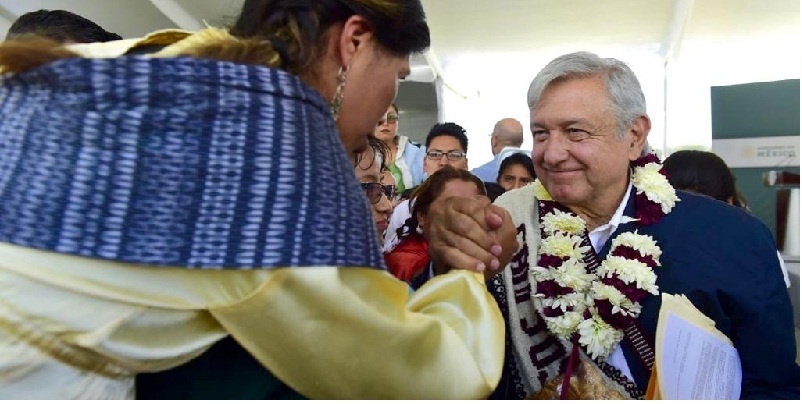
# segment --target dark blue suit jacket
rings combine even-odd
[[[799,399],[799,367],[796,363],[796,346],[792,305],[782,275],[772,234],[764,224],[745,211],[708,197],[678,191],[681,200],[670,214],[662,218],[660,222],[640,229],[638,233],[652,235],[662,250],[661,267],[655,268],[660,293],[683,294],[701,311],[716,322],[716,327],[731,339],[740,355],[743,372],[743,378],[741,398],[774,398]],[[651,295],[642,302],[643,309],[638,321],[647,338],[654,339],[661,297]],[[637,386],[646,388],[650,369],[644,369],[627,344],[621,344]],[[624,214],[634,218],[634,189]],[[634,223],[621,224],[610,240],[620,233],[633,230]],[[609,251],[611,240],[599,251],[602,258]]]

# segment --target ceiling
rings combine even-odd
[[[568,48],[594,49],[608,47],[621,47],[654,51],[666,58],[686,41],[736,41],[758,35],[791,35],[800,37],[800,5],[798,0],[496,0],[423,0],[432,33],[432,50],[425,55],[415,58],[413,81],[432,81],[442,67],[470,54],[511,52],[530,53],[553,53]],[[0,0],[0,32],[3,36],[12,21],[25,12],[41,9],[65,9],[87,17],[109,30],[128,38],[136,37],[157,29],[177,27],[193,30],[206,24],[223,25],[230,24],[238,13],[243,0],[25,0]]]
[[[713,66],[715,76],[725,76],[732,64],[754,64],[758,73],[768,65],[791,64],[794,77],[799,78],[800,50],[800,2],[796,0],[423,0],[432,35],[432,48],[424,54],[413,56],[411,82],[433,82],[437,79],[456,94],[478,94],[478,88],[471,88],[472,82],[483,81],[483,96],[501,87],[492,78],[520,75],[525,84],[546,61],[557,55],[576,50],[588,50],[603,54],[620,55],[624,52],[635,52],[653,55],[659,65],[684,56],[695,61],[692,69],[707,65]],[[136,37],[155,30],[175,27],[193,30],[209,25],[227,25],[233,22],[244,0],[0,0],[0,35],[4,35],[11,23],[22,13],[40,9],[65,9],[87,17],[107,29],[127,38]],[[404,83],[398,104],[414,109],[438,108],[436,94],[432,86],[414,86]],[[774,61],[775,53],[754,55],[762,46],[763,41],[790,54],[791,63]],[[733,60],[713,60],[712,48],[732,48]],[[739,44],[750,42],[754,45],[745,49]],[[492,97],[486,105],[497,104]],[[492,124],[483,122],[477,126],[486,127]],[[663,88],[658,78],[654,85]]]

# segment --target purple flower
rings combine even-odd
[[[595,299],[595,305],[601,318],[606,322],[616,329],[623,330],[635,320],[635,317],[627,316],[620,312],[614,314],[612,311],[613,306],[609,300],[603,299]]]
[[[639,252],[633,248],[628,246],[619,245],[612,251],[611,255],[622,257],[627,259],[636,260],[644,264],[650,266],[648,267],[653,268],[658,265],[650,255],[644,256]]]
[[[548,307],[544,308],[543,313],[546,317],[555,317],[563,315],[565,313],[559,308],[555,308]]]
[[[642,300],[650,294],[647,291],[640,289],[634,284],[627,284],[616,276],[614,276],[601,279],[601,283],[614,287],[627,297],[627,298],[633,302],[638,302]]]
[[[646,155],[641,157],[632,162],[632,166],[635,167],[642,167],[650,163],[654,163],[661,164],[661,162],[659,158],[654,154],[650,153]]]
[[[560,266],[568,258],[566,257],[564,258],[552,255],[546,254],[542,254],[538,260],[537,265],[544,268],[555,268]]]
[[[660,204],[650,201],[644,193],[640,193],[635,196],[636,211],[638,218],[643,226],[647,226],[658,222],[664,214]]]
[[[561,286],[553,280],[547,280],[545,281],[537,282],[536,289],[536,293],[542,294],[547,297],[554,297],[554,296],[567,294],[573,292],[573,289],[566,287]]]

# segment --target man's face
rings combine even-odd
[[[456,160],[451,160],[445,153],[441,158],[437,159],[431,158],[427,155],[424,159],[423,167],[425,172],[430,175],[447,165],[457,168],[467,170],[468,166],[467,158],[464,156],[465,151],[461,146],[458,139],[449,135],[440,135],[432,139],[426,152],[440,152],[444,153],[453,152],[459,152],[464,155]]]
[[[533,157],[536,174],[554,199],[575,211],[603,215],[613,213],[623,197],[628,183],[630,161],[638,157],[646,135],[641,135],[630,129],[622,139],[617,134],[616,119],[610,108],[610,101],[602,77],[588,77],[554,82],[546,88],[538,104],[530,111],[531,125],[534,140]]]

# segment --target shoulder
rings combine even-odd
[[[728,233],[730,232],[745,235],[750,234],[771,235],[767,226],[754,216],[745,210],[714,199],[707,196],[681,191],[676,192],[680,199],[673,212],[665,217],[663,221],[671,228],[680,227],[698,227],[708,226],[708,232]]]
[[[485,171],[495,166],[495,160],[491,160],[471,170],[471,172],[478,172]]]
[[[399,141],[398,139],[399,147],[408,147],[418,149],[423,149],[423,146],[419,143],[412,140],[407,136],[403,135],[399,135]]]
[[[534,189],[534,185],[530,184],[521,188],[508,191],[499,196],[494,202],[494,204],[503,208],[509,212],[514,222],[518,224],[532,221],[536,213],[536,202]]]
[[[765,224],[744,210],[711,198],[690,193],[678,192],[680,200],[670,214],[664,217],[656,224],[644,228],[645,232],[654,236],[663,250],[664,259],[667,265],[675,264],[687,268],[693,268],[695,282],[699,284],[709,283],[717,288],[727,288],[723,285],[737,284],[738,289],[764,282],[766,276],[780,275],[776,246],[773,235]],[[733,275],[726,279],[721,278],[722,273]]]

